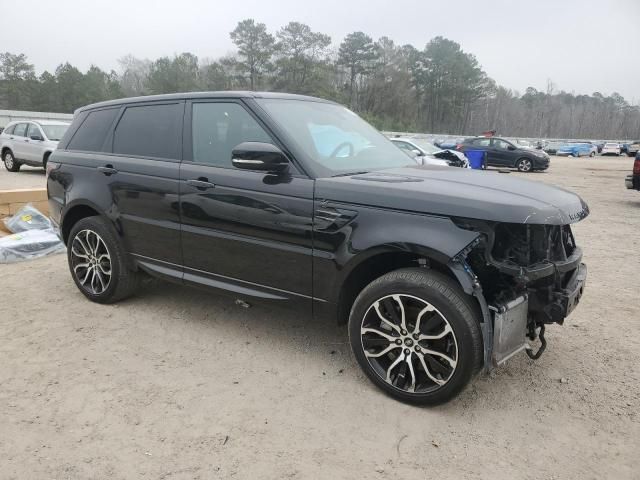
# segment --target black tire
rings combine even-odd
[[[466,295],[454,281],[440,273],[422,268],[407,268],[388,273],[370,283],[358,296],[351,310],[349,321],[349,336],[351,347],[360,366],[372,382],[390,396],[403,402],[420,405],[437,405],[448,401],[455,397],[479,371],[483,363],[483,344],[480,323],[480,313],[472,298]],[[382,322],[378,327],[369,328],[372,321],[379,321],[382,314],[399,328],[397,308],[395,318],[387,306],[390,298],[394,298],[392,305],[399,306],[395,299],[400,298],[404,304],[401,311],[406,312],[405,330],[386,329],[393,338],[393,342],[376,334],[375,329],[385,329]],[[431,315],[425,320],[411,322],[412,312],[417,312],[423,304],[435,309],[426,313]],[[447,332],[447,324],[450,330],[441,339],[418,340],[420,334],[429,334],[431,328]],[[453,367],[438,356],[429,355],[436,350],[445,353],[456,362]],[[368,359],[386,349],[393,348],[386,355],[375,357],[371,363]],[[385,369],[384,361],[390,364],[386,370],[387,377],[383,378],[382,373]],[[384,345],[370,347],[370,342],[375,341]],[[455,357],[452,352],[451,347],[455,347]],[[404,368],[404,374],[397,370]],[[371,349],[382,348],[378,352]],[[446,371],[447,379],[441,371]],[[389,377],[395,372],[395,378]],[[404,338],[402,332],[408,333]]]
[[[132,295],[138,286],[140,277],[139,273],[129,269],[126,262],[126,254],[122,245],[109,223],[101,217],[95,216],[81,219],[72,227],[67,244],[67,255],[70,272],[75,283],[79,290],[91,301],[105,304],[114,303]],[[96,237],[102,240],[104,248],[100,248],[96,255],[102,256],[105,249],[109,259],[109,269],[103,269],[102,264],[98,265],[98,258],[95,259],[94,270],[100,266],[99,280],[94,284],[99,288],[93,289],[94,282],[92,278],[90,286],[86,284],[91,273],[84,274],[88,269],[79,265],[89,261],[77,256],[82,253],[88,234],[90,239]],[[110,271],[106,285],[102,281],[108,276],[103,272]]]
[[[590,155],[590,157],[595,157],[596,156],[595,152],[591,152]]]
[[[633,157],[637,154],[634,153],[631,153],[627,152],[628,157]]]
[[[46,167],[48,160],[50,156],[50,152],[48,153],[46,153],[43,158],[43,168],[45,171],[46,173]]]
[[[526,173],[531,172],[534,170],[533,165],[533,161],[528,158],[524,157],[519,159],[516,163],[516,167],[518,171]]]
[[[22,164],[16,160],[11,150],[7,150],[2,154],[2,159],[4,163],[6,169],[11,172],[18,172]]]

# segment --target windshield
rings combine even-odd
[[[441,151],[441,150],[431,143],[425,140],[421,139],[411,139],[411,141],[417,145],[423,150],[427,153],[430,154],[436,153]]]
[[[308,101],[275,99],[257,99],[258,102],[268,113],[309,155],[322,172],[328,176],[408,165],[416,165],[414,161],[405,154],[379,132],[351,111],[339,105]]]
[[[48,139],[52,141],[58,141],[61,139],[68,128],[69,125],[66,124],[62,125],[40,125],[45,134]]]

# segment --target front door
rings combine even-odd
[[[291,300],[310,306],[312,291],[311,283],[312,245],[313,181],[300,173],[292,163],[287,173],[277,174],[236,169],[231,162],[231,153],[234,147],[245,141],[277,143],[267,129],[247,108],[242,102],[225,99],[220,101],[193,101],[186,105],[184,142],[185,154],[180,169],[180,207],[182,223],[182,249],[186,282],[202,283],[233,292],[243,298],[260,298],[270,300]]]
[[[510,150],[509,147],[513,147],[511,144],[501,139],[492,138],[490,152],[488,155],[488,163],[491,165],[512,167],[515,163],[516,157],[515,149]]]

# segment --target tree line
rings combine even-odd
[[[80,106],[99,101],[130,96],[208,90],[269,90],[312,95],[344,103],[382,130],[473,135],[492,129],[505,136],[557,138],[628,139],[640,137],[640,106],[630,105],[619,93],[582,95],[559,91],[550,80],[542,92],[530,86],[523,94],[499,85],[484,72],[476,58],[454,41],[441,37],[432,38],[421,50],[411,45],[399,45],[386,36],[375,40],[363,32],[349,33],[337,47],[329,36],[298,22],[290,22],[272,34],[264,24],[246,18],[229,35],[237,49],[234,54],[215,59],[200,59],[191,53],[162,57],[152,61],[129,55],[118,60],[119,70],[107,72],[93,65],[84,73],[69,63],[60,64],[53,73],[46,71],[39,76],[24,54],[0,53],[0,108],[21,110],[71,112]]]

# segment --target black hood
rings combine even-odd
[[[374,206],[430,214],[470,218],[509,223],[562,225],[577,222],[589,214],[588,205],[577,195],[564,189],[539,182],[525,180],[512,175],[498,172],[434,166],[408,166],[349,176],[317,179],[316,198],[339,202]]]

